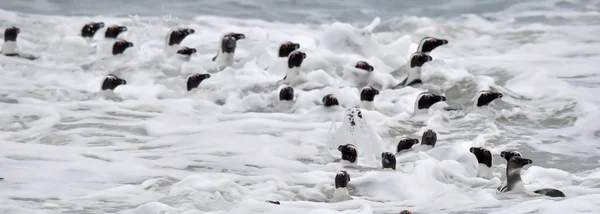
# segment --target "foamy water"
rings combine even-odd
[[[583,213],[600,211],[600,172],[598,150],[600,107],[600,78],[598,70],[600,55],[600,3],[596,1],[533,1],[477,11],[467,10],[470,1],[461,1],[457,10],[442,17],[382,13],[361,4],[361,19],[335,23],[315,9],[302,5],[304,13],[314,14],[307,22],[282,18],[260,15],[220,17],[184,14],[180,17],[156,15],[123,17],[83,14],[87,16],[34,15],[22,12],[24,1],[0,11],[1,29],[14,25],[22,29],[18,41],[21,51],[41,56],[35,61],[0,56],[0,178],[0,210],[4,213],[186,213],[397,213],[405,209],[418,213]],[[403,64],[424,35],[448,39],[450,44],[436,48],[430,55],[435,59],[423,67],[424,87],[382,91],[375,99],[376,111],[362,110],[363,119],[352,131],[344,119],[345,110],[359,104],[359,88],[352,87],[338,75],[361,60],[369,62],[377,72],[389,72]],[[302,66],[314,90],[296,89],[296,102],[292,105],[281,104],[277,99],[279,86],[274,84],[285,75],[285,71],[263,70],[276,64],[275,54],[279,44],[287,40],[299,43],[307,56]],[[496,192],[506,163],[498,154],[505,149],[515,149],[534,162],[523,170],[524,185],[529,189],[556,188],[567,194],[565,199]],[[100,39],[98,52],[79,36],[80,27],[91,21],[125,25],[130,29],[119,37],[135,43],[124,55],[106,56]],[[398,140],[404,136],[419,138],[427,128],[439,133],[435,149],[399,154],[397,171],[381,171],[380,152],[394,152]],[[165,34],[176,27],[192,27],[196,32],[185,39],[180,46],[197,48],[198,53],[182,66],[163,52]],[[211,58],[216,54],[219,37],[229,31],[244,33],[247,38],[238,42],[235,66],[216,73]],[[445,104],[463,109],[458,114],[431,110],[420,116],[412,116],[415,96],[426,90],[445,95],[449,99]],[[475,177],[477,161],[469,151],[470,146],[484,146],[493,152],[495,179],[487,180]],[[492,85],[506,89],[505,96],[488,107],[473,110],[471,101],[477,90]],[[328,204],[334,189],[333,179],[340,169],[350,173],[349,191],[353,200]],[[358,166],[339,164],[338,144],[355,143],[359,151]],[[128,81],[111,93],[100,92],[101,79],[111,72]],[[185,90],[185,77],[194,72],[210,72],[212,76],[190,93]],[[324,109],[320,99],[330,92],[338,97],[341,108]],[[441,9],[415,5],[415,10],[433,13]],[[278,200],[282,205],[269,204],[264,200]],[[334,18],[353,14],[335,13]]]

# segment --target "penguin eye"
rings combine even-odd
[[[284,43],[283,45],[282,43],[282,48],[285,48],[290,45],[288,43]]]

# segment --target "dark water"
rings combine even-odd
[[[7,10],[28,13],[68,16],[101,16],[124,17],[131,15],[146,16],[171,16],[186,19],[190,19],[196,16],[222,16],[284,22],[301,23],[310,23],[327,21],[364,22],[371,21],[373,17],[378,16],[385,20],[396,17],[413,16],[441,19],[456,17],[465,14],[474,14],[481,15],[507,12],[568,10],[579,11],[587,9],[598,4],[587,0],[574,1],[536,0],[460,0],[456,1],[438,0],[409,0],[395,1],[373,0],[347,0],[343,1],[325,0],[206,0],[134,0],[128,1],[110,0],[4,0],[0,2],[0,8]]]

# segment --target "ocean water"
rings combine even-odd
[[[593,213],[600,211],[599,123],[600,115],[600,0],[473,1],[383,1],[243,0],[115,1],[21,0],[0,2],[0,27],[16,26],[22,29],[18,42],[21,51],[41,56],[35,61],[0,56],[0,179],[0,213],[20,214],[55,213],[191,214],[196,213],[397,213],[405,209],[417,213]],[[382,90],[375,100],[376,111],[364,111],[356,132],[349,131],[343,121],[344,110],[359,104],[359,89],[347,85],[335,72],[350,68],[359,60],[368,61],[377,71],[388,72],[403,64],[425,35],[448,39],[450,43],[431,52],[434,60],[423,67],[424,87]],[[288,40],[300,43],[307,57],[302,67],[312,83],[322,86],[311,90],[296,89],[297,102],[292,107],[279,103],[277,82],[286,72],[263,70],[274,63],[277,45]],[[531,190],[548,187],[560,189],[568,196],[560,199],[495,191],[507,162],[499,157],[500,150],[515,149],[534,162],[523,170],[524,185]],[[119,37],[135,44],[121,56],[102,56],[103,42],[99,40],[97,50],[78,36],[82,26],[91,20],[123,25],[130,29]],[[381,171],[379,153],[393,150],[401,136],[418,137],[429,128],[439,133],[436,149],[398,154],[398,170]],[[196,30],[180,45],[197,48],[198,53],[182,66],[164,53],[164,39],[171,28],[190,27]],[[218,72],[211,71],[220,35],[232,31],[246,34],[246,39],[238,42],[235,65]],[[447,95],[447,105],[461,108],[460,115],[433,110],[412,118],[414,99],[423,90]],[[477,161],[469,151],[470,146],[483,146],[493,151],[495,179],[475,178]],[[488,107],[478,109],[468,108],[477,90],[491,84],[511,92]],[[334,190],[333,179],[339,170],[347,170],[351,177],[349,191],[353,200],[328,204]],[[351,142],[359,145],[359,166],[341,165],[337,145]],[[112,72],[128,81],[113,92],[100,92],[102,78]],[[212,76],[191,92],[185,91],[185,77],[194,72],[211,72]],[[329,92],[339,97],[340,109],[324,109],[319,100]],[[272,205],[264,200],[279,200],[281,205]]]

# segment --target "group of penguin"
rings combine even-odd
[[[434,59],[429,54],[437,47],[448,44],[448,40],[431,37],[425,37],[420,41],[416,52],[412,54],[405,65],[391,72],[392,76],[407,75],[402,81],[390,89],[395,89],[422,84],[421,73],[421,67]],[[278,58],[287,58],[287,69],[286,74],[279,83],[289,83],[301,73],[300,68],[307,54],[299,50],[300,44],[285,40],[279,47],[277,54]],[[518,190],[525,190],[520,177],[520,171],[523,166],[533,163],[530,159],[522,158],[518,152],[502,152],[501,156],[507,160],[506,179],[506,185],[498,189],[503,192]],[[223,35],[220,40],[219,50],[212,61],[216,63],[220,69],[233,65],[237,41],[247,38],[241,33],[230,32]],[[196,49],[187,47],[177,48],[187,36],[195,33],[194,29],[186,28],[179,28],[170,31],[165,37],[165,51],[190,58],[192,54],[196,53]],[[17,40],[20,29],[13,26],[5,29],[4,36],[4,43],[0,54],[11,57],[19,57],[36,61],[37,57],[18,52]],[[116,38],[122,33],[128,31],[126,26],[112,25],[107,27],[103,38],[115,40],[112,46],[112,55],[122,54],[129,48],[135,45],[131,42]],[[491,179],[491,154],[489,150],[479,147],[472,147],[469,151],[476,156],[479,163],[477,176]],[[446,97],[430,92],[421,92],[415,101],[415,111],[429,108],[436,103],[446,101]],[[379,95],[379,90],[367,84],[360,92],[361,109],[375,110],[374,103],[375,96]],[[345,171],[341,171],[336,174],[334,198],[345,194],[349,199],[346,188],[350,180],[350,175]],[[478,107],[486,106],[496,99],[503,98],[503,93],[488,91],[480,91],[474,103]],[[106,26],[103,22],[91,22],[84,25],[81,30],[81,37],[90,42],[97,32]],[[101,86],[101,90],[113,90],[119,86],[127,84],[126,80],[110,73],[104,79]],[[337,147],[342,155],[342,160],[352,163],[357,162],[357,151],[355,145],[347,144]],[[186,86],[187,92],[197,88],[203,81],[210,78],[210,74],[193,73],[187,77]],[[381,154],[382,160],[382,169],[396,170],[396,159],[394,154],[390,152],[385,152]],[[294,101],[294,90],[292,86],[286,85],[279,90],[279,101]],[[428,130],[423,133],[421,145],[434,147],[437,140],[437,134],[432,130]],[[406,150],[419,143],[419,139],[411,138],[404,138],[399,141],[396,153]],[[327,94],[321,99],[324,107],[340,106],[340,103],[334,94]],[[554,189],[542,189],[533,192],[555,197],[565,197],[561,191]],[[358,61],[354,67],[368,73],[373,72],[375,68],[366,61]],[[411,213],[407,209],[400,213]],[[267,201],[276,204],[281,204],[276,201]]]

